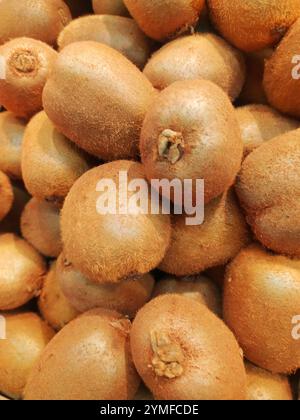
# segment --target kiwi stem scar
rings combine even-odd
[[[158,139],[158,153],[160,157],[166,159],[172,164],[177,163],[182,157],[184,153],[184,142],[182,133],[173,131],[169,129],[165,129],[160,135]]]

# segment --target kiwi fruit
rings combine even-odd
[[[212,22],[222,35],[227,40],[241,50],[248,52],[257,51],[277,44],[289,28],[300,16],[300,5],[298,0],[286,0],[282,1],[274,0],[234,0],[230,1],[226,0],[208,0],[207,2]]]
[[[225,324],[204,305],[195,300],[178,295],[161,295],[152,300],[139,311],[133,323],[131,334],[131,346],[134,363],[139,374],[156,399],[163,400],[242,400],[246,398],[246,377],[242,354],[234,337]]]
[[[290,384],[287,376],[273,374],[263,369],[257,367],[250,363],[246,362],[247,384],[247,401],[288,401],[293,400],[292,392]]]
[[[56,330],[60,330],[72,320],[80,314],[70,303],[61,289],[59,281],[59,276],[57,273],[57,264],[55,260],[52,264],[45,278],[38,301],[38,307],[43,317],[51,327]]]
[[[10,112],[2,112],[0,115],[0,169],[10,177],[17,179],[22,179],[21,166],[21,149],[23,138],[24,133],[26,125],[26,121],[20,118],[18,118]]]
[[[254,244],[240,252],[228,268],[224,288],[224,304],[223,311],[225,321],[237,338],[247,359],[258,366],[273,373],[290,374],[295,372],[300,366],[300,349],[299,342],[292,337],[292,321],[295,315],[299,313],[300,303],[300,261],[283,256],[272,254],[258,245]]]
[[[99,307],[110,310],[114,310],[127,316],[133,319],[137,312],[150,298],[153,290],[154,282],[153,276],[149,274],[126,279],[117,284],[96,284],[90,281],[78,271],[70,264],[69,265],[62,253],[58,259],[56,270],[56,277],[64,294],[72,305],[75,308],[80,312],[84,312]]]
[[[298,42],[300,34],[300,19],[298,19],[287,34],[283,39],[272,56],[266,61],[264,75],[264,87],[269,103],[281,112],[300,119],[300,97],[299,80],[300,76],[298,49]]]
[[[24,182],[27,189],[33,196],[41,200],[45,200],[56,205],[61,205],[65,197],[77,178],[78,178],[91,167],[91,161],[89,157],[75,145],[66,138],[63,134],[59,133],[44,111],[42,111],[33,117],[27,126],[24,134],[21,163]]]
[[[27,204],[24,209],[21,218],[21,226],[22,236],[35,248],[43,255],[49,257],[58,257],[62,250],[62,244],[60,234],[60,212],[58,208],[52,204],[32,198]]]
[[[241,129],[242,139],[244,143],[244,154],[247,155],[265,142],[285,133],[296,129],[300,127],[299,121],[282,115],[267,105],[258,105],[254,104],[237,108],[236,112],[236,116]]]
[[[242,53],[233,47],[217,35],[210,33],[205,33],[181,37],[166,44],[162,48],[155,52],[145,67],[144,73],[156,89],[163,90],[175,81],[186,80],[203,79],[212,81],[225,91],[232,101],[238,97],[245,81],[245,62]]]
[[[106,196],[97,192],[97,187],[100,180],[104,179],[113,181],[116,188],[112,191],[108,191],[108,199],[116,200],[115,192],[119,197],[124,188],[128,191],[128,200],[122,195],[118,200],[118,208],[130,205],[130,199],[134,194],[128,190],[127,180],[119,180],[120,171],[127,174],[128,185],[131,181],[140,180],[145,180],[144,168],[140,163],[128,161],[115,161],[92,169],[77,180],[71,189],[64,203],[61,216],[61,226],[65,257],[68,263],[70,263],[85,276],[96,283],[117,283],[126,278],[145,274],[157,267],[163,258],[169,245],[171,232],[169,215],[159,214],[135,214],[129,211],[121,215],[117,208],[115,214],[96,211],[98,200]],[[141,193],[141,201],[150,199],[149,193],[142,188]]]
[[[123,400],[132,399],[137,392],[140,382],[132,361],[130,349],[129,336],[131,325],[130,321],[116,312],[100,309],[96,309],[78,317],[67,325],[56,335],[43,352],[39,361],[32,371],[24,391],[25,400]]]
[[[0,172],[0,223],[9,212],[13,204],[14,195],[13,194],[13,189],[10,181],[8,177],[1,170]]]
[[[97,14],[104,15],[102,14],[113,15],[124,16],[128,14],[128,12],[125,5],[124,4],[123,0],[92,0],[93,9],[95,14]]]
[[[299,203],[300,191],[300,128],[277,137],[265,143],[255,150],[245,159],[236,184],[236,190],[240,201],[246,213],[247,219],[257,238],[263,245],[280,254],[287,254],[291,256],[300,258],[300,207]]]
[[[9,400],[9,399],[1,395],[0,396],[0,400]]]
[[[10,233],[0,235],[0,310],[8,310],[15,309],[25,304],[39,293],[42,285],[43,277],[46,271],[45,263],[43,259],[32,246],[22,239]]]
[[[0,4],[0,45],[12,39],[20,37],[30,37],[42,41],[51,45],[55,45],[57,37],[60,32],[63,28],[72,18],[69,8],[63,0],[21,0],[2,0]]]
[[[123,158],[135,158],[138,154],[138,141],[143,120],[155,94],[155,90],[145,76],[127,59],[119,52],[103,44],[90,41],[83,41],[70,44],[61,51],[45,86],[43,94],[43,100],[45,111],[58,130],[84,150],[104,160],[115,160]]]
[[[18,235],[21,235],[20,225],[20,221],[21,215],[25,206],[30,199],[29,195],[25,189],[22,184],[14,183],[16,184],[12,184],[13,190],[13,203],[12,207],[10,211],[7,215],[0,223],[0,233],[14,233]]]
[[[5,319],[6,329],[6,339],[0,341],[0,392],[14,399],[21,399],[24,388],[30,373],[42,352],[47,344],[54,336],[54,332],[37,314],[29,312],[14,312],[10,313],[2,313]]]
[[[184,277],[164,276],[160,281],[156,283],[153,293],[153,297],[154,297],[166,294],[177,294],[194,299],[202,304],[206,305],[212,312],[221,317],[222,313],[221,296],[219,288],[208,278],[203,275],[199,274],[197,275],[188,277]]]
[[[86,16],[72,21],[60,34],[58,40],[58,45],[60,50],[72,43],[82,41],[95,41],[109,46],[117,50],[126,57],[139,68],[143,69],[151,54],[152,48],[152,43],[144,34],[133,19],[121,16],[101,15],[96,15],[92,16]]]
[[[171,181],[175,178],[182,180],[189,179],[195,180],[203,179],[205,183],[204,199],[206,203],[219,196],[233,184],[241,165],[243,150],[243,145],[238,124],[235,115],[234,109],[227,96],[218,86],[209,81],[201,80],[194,80],[190,81],[177,81],[163,91],[158,96],[147,113],[142,128],[140,144],[141,155],[145,170],[148,179],[167,179]],[[196,187],[194,183],[193,188],[193,198],[196,199]]]
[[[167,0],[162,1],[144,0],[123,0],[130,13],[137,22],[143,31],[150,37],[158,41],[162,41],[176,36],[193,28],[197,23],[205,4],[204,0]]]
[[[29,38],[16,38],[0,46],[0,55],[4,62],[5,77],[0,79],[0,104],[20,118],[29,118],[42,109],[42,92],[48,76],[53,64],[57,57],[57,52],[43,42]],[[1,16],[1,6],[4,2],[1,2],[0,9]]]
[[[92,0],[83,0],[85,1],[79,0],[64,0],[67,5],[69,8],[73,18],[76,18],[83,15],[90,14],[93,12],[92,4]]]

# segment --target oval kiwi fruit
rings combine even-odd
[[[90,281],[71,265],[66,260],[62,253],[57,262],[56,273],[57,279],[64,294],[72,305],[75,308],[80,312],[84,312],[96,308],[102,308],[110,310],[114,310],[127,316],[133,319],[137,312],[150,298],[153,290],[154,282],[153,276],[149,274],[126,279],[117,284],[96,284]]]
[[[102,15],[96,15],[94,16],[86,16],[72,21],[60,34],[58,40],[58,45],[60,50],[72,43],[82,41],[95,41],[109,46],[119,51],[139,68],[143,69],[150,56],[152,49],[152,43],[144,34],[133,19],[120,16]]]
[[[234,337],[222,321],[218,318],[205,306],[194,300],[178,295],[163,295],[152,300],[139,311],[133,323],[131,334],[131,346],[134,363],[141,377],[156,399],[160,400],[236,400],[245,399],[246,393],[246,377],[242,354]]]
[[[154,88],[143,74],[128,60],[119,52],[105,45],[90,41],[85,41],[70,44],[61,51],[43,92],[43,101],[45,110],[49,117],[60,131],[86,151],[104,160],[115,160],[121,158],[132,158],[138,156],[138,141],[143,120],[155,94]]]
[[[214,25],[227,40],[241,50],[248,52],[261,50],[274,45],[278,43],[284,34],[300,15],[300,5],[298,0],[286,0],[282,1],[274,0],[208,0],[207,2],[211,19]]]
[[[77,178],[78,178],[91,167],[91,163],[90,159],[84,152],[80,150],[62,134],[58,132],[43,110],[33,117],[27,126],[24,135],[22,150],[22,172],[25,185],[28,191],[35,197],[41,200],[45,200],[56,205],[61,205],[65,197]]]
[[[132,361],[129,342],[129,334],[131,327],[130,321],[115,312],[98,309],[86,313],[72,321],[60,331],[48,345],[42,354],[40,359],[31,373],[24,392],[25,400],[123,400],[132,399],[137,392],[140,382]]]
[[[111,212],[97,211],[98,200],[107,196],[97,192],[99,180],[105,179],[114,182],[115,189],[107,191],[109,201],[116,199],[124,189],[128,192],[128,199],[123,195],[117,199],[118,206],[130,206],[130,200],[134,193],[127,191],[129,182],[137,180],[145,180],[144,168],[140,163],[125,161],[116,161],[95,168],[84,174],[72,187],[65,201],[61,217],[62,236],[65,256],[68,262],[92,281],[99,283],[117,283],[127,277],[145,274],[157,267],[163,258],[169,244],[171,231],[169,215],[159,214],[134,214],[128,211],[121,215],[117,208],[115,214]],[[142,189],[141,194],[141,201],[150,199],[148,192]],[[127,179],[119,179],[120,172],[125,173]]]
[[[16,183],[12,185],[13,189],[13,204],[11,209],[7,215],[0,223],[0,233],[14,233],[18,235],[21,235],[20,225],[20,221],[21,215],[25,206],[30,199],[29,195],[23,186]]]
[[[0,56],[4,66],[5,77],[0,79],[0,104],[4,106],[7,110],[13,112],[16,116],[24,118],[29,118],[42,109],[42,92],[51,69],[57,57],[57,53],[53,49],[43,42],[29,38],[16,38],[0,46]]]
[[[52,264],[45,278],[38,301],[38,307],[43,317],[51,327],[56,330],[60,330],[72,320],[78,316],[79,312],[73,307],[65,296],[60,286],[59,277],[57,273],[57,264],[55,260]]]
[[[224,304],[223,311],[225,321],[237,338],[244,352],[246,358],[258,366],[274,373],[293,373],[300,368],[300,349],[299,342],[293,338],[292,332],[293,326],[293,318],[299,313],[300,303],[300,261],[273,254],[255,244],[241,251],[231,264],[227,272],[224,288]]]
[[[12,207],[14,198],[12,185],[8,177],[1,170],[0,172],[0,222],[8,214]]]
[[[128,14],[128,12],[124,3],[123,0],[92,0],[93,9],[95,14],[97,14],[104,15],[102,14],[113,15],[124,16]]]
[[[47,270],[43,259],[32,246],[22,239],[13,234],[8,233],[0,235],[0,310],[9,310],[17,308],[23,305],[38,294],[42,285],[43,276]]]
[[[62,250],[62,244],[60,234],[60,212],[58,208],[52,204],[32,198],[27,204],[24,209],[21,218],[21,226],[22,236],[35,248],[43,255],[49,257],[58,257]]]
[[[300,128],[272,139],[255,150],[245,159],[236,184],[236,189],[240,202],[245,210],[247,219],[259,241],[265,246],[278,253],[300,258],[300,207],[299,203],[300,191]]]
[[[23,37],[30,37],[42,41],[51,45],[55,45],[57,37],[60,32],[67,23],[72,19],[70,11],[65,2],[61,0],[21,0],[2,0],[0,3],[0,45],[14,38]]]
[[[209,80],[215,83],[226,92],[232,101],[238,97],[245,81],[245,63],[242,53],[233,47],[217,35],[209,33],[198,34],[182,37],[165,44],[162,48],[155,52],[145,67],[144,73],[156,89],[163,90],[175,81],[201,79]]]
[[[205,183],[204,199],[206,204],[221,194],[233,184],[241,165],[243,146],[238,125],[233,107],[225,93],[217,86],[210,81],[200,80],[176,82],[160,93],[147,113],[142,128],[140,144],[141,155],[145,170],[148,179],[167,179],[171,181],[175,178],[182,180],[189,179],[195,180],[203,179]],[[193,188],[193,198],[195,199],[196,187],[194,183]]]
[[[130,13],[137,22],[143,31],[150,37],[158,41],[162,41],[180,34],[195,26],[203,9],[205,4],[205,0],[170,0],[164,1],[142,0],[123,0]]]
[[[37,314],[29,312],[20,312],[18,313],[13,312],[9,313],[2,313],[5,319],[6,329],[6,339],[0,340],[0,392],[14,399],[20,399],[27,381],[30,373],[45,347],[54,335],[54,332]]]

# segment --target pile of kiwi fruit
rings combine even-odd
[[[1,0],[0,9],[0,400],[300,400],[300,55],[300,3],[296,0]],[[189,206],[178,212],[186,196],[156,186],[168,182],[172,185],[190,180]],[[203,216],[196,224],[187,222],[200,208]],[[133,201],[148,204],[132,212]],[[205,184],[199,201],[198,180]],[[139,185],[137,201],[133,185]],[[159,198],[155,212],[151,204]]]

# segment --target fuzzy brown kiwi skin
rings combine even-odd
[[[244,400],[246,393],[246,377],[242,354],[234,337],[225,324],[203,305],[196,301],[182,296],[172,294],[160,296],[152,300],[141,309],[134,320],[131,332],[131,345],[134,362],[141,377],[156,399],[171,400]]]
[[[286,254],[300,259],[300,230],[299,219],[300,211],[299,200],[300,192],[299,188],[300,176],[300,128],[272,139],[255,150],[245,159],[236,184],[236,190],[241,204],[245,211],[247,219],[258,240],[266,247],[280,254]]]
[[[23,37],[30,37],[42,41],[51,45],[55,45],[57,37],[60,32],[68,22],[72,19],[70,11],[65,2],[61,0],[40,0],[36,1],[28,0],[2,0],[0,6],[0,45],[14,38]]]
[[[85,41],[70,44],[60,53],[43,92],[43,102],[46,113],[58,129],[67,137],[89,153],[103,160],[132,159],[138,155],[138,144],[141,126],[145,115],[156,93],[149,81],[134,65],[117,51],[105,45],[90,41]]]
[[[119,51],[139,68],[143,69],[151,54],[153,45],[152,41],[147,38],[133,19],[120,16],[102,15],[95,15],[93,16],[86,16],[72,21],[60,34],[58,40],[58,45],[60,50],[71,43],[82,41],[96,41],[107,45]]]
[[[207,33],[185,36],[168,43],[155,53],[148,62],[143,72],[151,82],[155,88],[162,90],[176,81],[202,79],[209,80],[215,83],[225,91],[233,102],[238,97],[245,81],[246,72],[243,54],[233,47],[220,37],[214,34]]]
[[[30,38],[16,38],[0,46],[0,56],[2,56],[4,61],[5,77],[0,79],[0,103],[9,111],[22,118],[29,118],[42,109],[42,92],[51,69],[57,57],[57,52],[43,42]]]
[[[26,204],[31,198],[25,189],[23,185],[20,185],[17,183],[12,184],[13,190],[13,203],[12,207],[10,211],[7,215],[0,223],[0,233],[9,233],[7,232],[18,234],[16,235],[21,235],[20,226],[20,221],[21,215]]]
[[[123,1],[124,0],[92,0],[93,9],[95,14],[106,14],[113,15],[124,16],[128,15],[128,11]]]
[[[72,187],[65,201],[61,216],[62,237],[66,259],[77,269],[92,281],[99,283],[117,283],[126,278],[147,273],[156,268],[163,258],[170,241],[171,229],[169,216],[161,214],[146,214],[134,215],[129,213],[125,214],[104,214],[98,213],[96,207],[101,194],[95,190],[100,179],[112,179],[116,184],[117,195],[119,188],[119,174],[121,170],[128,173],[128,181],[139,179],[145,179],[144,167],[139,163],[127,161],[116,161],[95,168],[84,174]],[[146,194],[145,199],[150,198]]]
[[[248,52],[257,51],[270,47],[278,43],[290,27],[300,16],[300,3],[296,0],[287,0],[279,2],[276,0],[263,1],[259,0],[233,0],[229,2],[226,0],[209,0],[207,2],[212,22],[222,35],[226,39],[241,50]]]
[[[292,337],[292,320],[299,311],[300,303],[300,262],[283,256],[272,254],[258,245],[254,244],[240,252],[228,268],[225,280],[223,310],[225,321],[237,338],[244,352],[246,358],[260,367],[274,373],[289,374],[294,373],[300,366],[300,350],[299,343]]]
[[[88,312],[72,321],[60,331],[48,345],[42,354],[40,359],[32,371],[24,391],[24,400],[129,400],[133,398],[139,388],[140,380],[135,370],[130,352],[129,335],[131,327],[130,321],[116,312],[97,309]]]
[[[0,172],[0,198],[1,196],[0,205],[0,222],[2,221],[9,212],[12,207],[14,198],[12,185],[8,177],[1,170]]]

